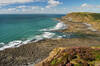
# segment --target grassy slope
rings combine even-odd
[[[71,65],[78,66],[89,66],[87,65],[94,66],[99,66],[100,64],[100,47],[87,47],[89,48],[85,47],[76,47],[70,48],[66,47],[68,48],[57,48],[55,49],[51,52],[49,57],[44,60],[44,61],[40,63],[42,65],[35,65],[38,66],[73,66]],[[66,14],[68,15],[63,17],[63,18],[67,18],[71,17],[73,22],[86,22],[91,24],[91,21],[95,26],[93,27],[97,26],[95,27],[100,27],[100,24],[97,23],[100,23],[100,13],[96,13],[82,12],[76,12],[72,13]],[[83,37],[86,36],[85,33]],[[82,36],[81,33],[80,36]]]
[[[96,13],[84,12],[72,12],[74,13],[70,13],[63,17],[65,19],[70,17],[71,19],[72,17],[72,21],[75,22],[83,22],[91,24],[93,28],[99,31],[100,31],[100,13]]]
[[[74,20],[78,20],[82,22],[92,22],[97,21],[95,22],[100,22],[100,13],[95,13],[83,12],[75,12],[67,14],[67,17],[72,17]]]
[[[55,49],[51,52],[49,57],[43,62],[43,66],[74,66],[72,65],[77,66],[89,66],[87,65],[92,66],[99,66],[100,65],[99,61],[100,63],[100,49],[95,47],[90,47],[92,48],[88,47],[75,47],[71,48],[57,48]],[[38,66],[40,65],[35,65]]]

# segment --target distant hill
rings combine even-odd
[[[63,18],[66,18],[71,17],[72,19],[72,21],[77,22],[92,22],[97,21],[95,22],[100,22],[100,13],[96,13],[84,12],[75,12],[71,13],[67,14],[68,15]]]
[[[100,31],[100,13],[96,13],[86,12],[72,12],[74,13],[70,13],[63,17],[61,18],[65,21],[64,22],[68,20],[74,22],[81,22],[91,24],[93,28],[94,28],[99,31]]]

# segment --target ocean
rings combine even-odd
[[[61,34],[56,34],[56,32],[52,32],[52,30],[57,30],[64,29],[65,25],[64,26],[63,22],[60,22],[55,19],[56,18],[61,18],[61,17],[66,15],[62,14],[1,14],[0,17],[0,50],[2,50],[6,48],[15,47],[19,47],[21,45],[26,44],[30,42],[36,42],[40,40],[48,38],[48,39],[50,38],[54,38],[61,37]]]

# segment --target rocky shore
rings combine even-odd
[[[37,63],[41,61],[47,57],[48,57],[50,52],[55,48],[62,47],[77,47],[75,46],[80,47],[92,47],[96,46],[94,47],[100,46],[100,31],[94,27],[93,26],[91,23],[87,22],[84,22],[86,23],[79,21],[81,22],[77,22],[72,19],[72,17],[68,16],[70,17],[65,17],[67,16],[63,17],[60,19],[56,19],[61,21],[68,25],[68,28],[63,30],[58,31],[58,32],[69,33],[76,34],[74,35],[79,36],[75,38],[71,38],[67,39],[69,38],[65,39],[67,38],[51,39],[45,39],[35,43],[32,43],[20,46],[21,47],[13,48],[9,48],[2,51],[0,51],[0,66],[30,66],[35,64],[33,63]]]

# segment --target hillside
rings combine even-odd
[[[36,65],[37,66],[99,66],[100,65],[99,61],[100,63],[100,51],[99,53],[100,49],[99,48],[91,47],[74,47],[70,48],[66,47],[68,48],[57,48],[53,50],[50,54],[48,58],[47,58],[43,61]]]
[[[75,12],[67,14],[67,16],[65,16],[65,18],[68,17],[72,18],[72,21],[77,22],[95,22],[93,21],[98,22],[100,22],[100,13],[96,13],[84,12]]]
[[[62,44],[59,46],[60,48],[57,47],[57,48],[52,51],[47,58],[42,61],[34,66],[100,66],[100,46],[99,48],[100,42],[97,43],[99,44],[97,48],[97,46],[92,46],[98,44],[95,42],[93,43],[92,41],[100,41],[100,14],[98,13],[81,12],[73,12],[75,13],[70,13],[65,16],[64,16],[60,19],[61,18],[56,19],[58,20],[65,23],[67,26],[68,24],[68,28],[64,30],[63,30],[59,32],[67,33],[68,33],[68,32],[76,35],[80,37],[76,38],[76,42],[75,40],[73,41],[69,41],[73,39],[68,39],[68,41],[63,42],[59,43]],[[67,47],[63,46],[65,47],[60,46],[63,45],[63,43],[70,45],[71,45],[70,47],[66,46]],[[68,42],[75,43],[72,45]],[[75,46],[74,46],[75,44],[79,44]],[[81,44],[78,43],[80,43],[81,41]],[[84,44],[87,43],[86,45]],[[90,44],[91,46],[89,46]],[[82,38],[82,41],[81,40]],[[87,41],[84,41],[85,40]],[[92,43],[89,43],[90,42]]]
[[[78,22],[91,24],[92,27],[97,30],[100,31],[100,13],[96,13],[84,12],[72,12],[74,13],[70,13],[63,17],[62,18],[62,19],[64,22],[69,21],[74,22]]]

